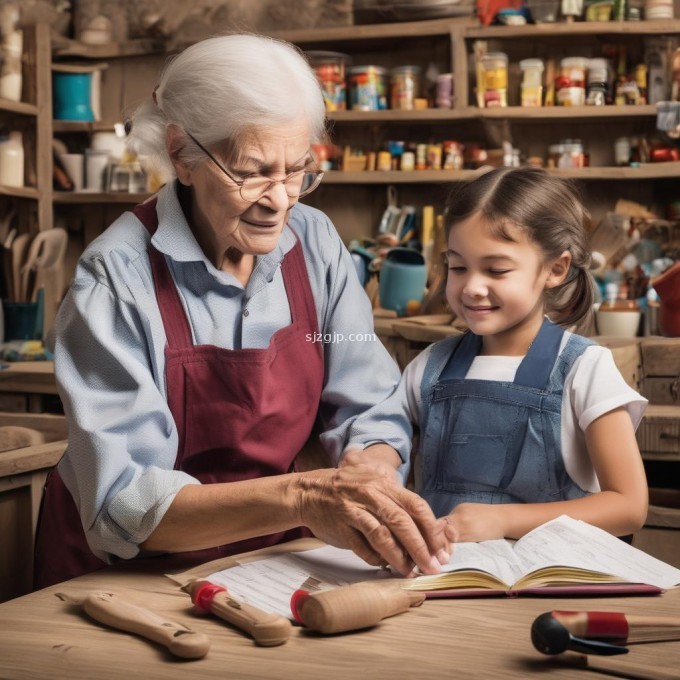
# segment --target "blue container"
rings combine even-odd
[[[412,301],[421,302],[424,297],[427,280],[427,268],[423,255],[415,250],[403,248],[393,248],[387,254],[380,270],[379,293],[380,305],[385,309],[397,311],[398,316],[405,316],[408,303]]]
[[[85,121],[90,122],[95,120],[91,105],[91,93],[92,73],[52,72],[53,87],[54,119],[61,120]]]
[[[4,329],[4,342],[16,340],[38,340],[43,338],[44,312],[44,290],[40,289],[36,297],[36,302],[15,302],[3,301],[4,318],[5,322]]]

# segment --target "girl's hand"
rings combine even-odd
[[[507,505],[473,503],[461,503],[445,518],[448,524],[453,527],[457,535],[457,542],[476,542],[495,539],[502,539],[507,535],[506,526],[506,520],[508,509]]]

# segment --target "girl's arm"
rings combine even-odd
[[[446,519],[457,531],[459,541],[477,541],[498,538],[519,538],[538,526],[563,514],[585,521],[618,536],[633,533],[643,525],[647,515],[648,495],[646,478],[631,419],[625,407],[621,407],[600,416],[585,429],[586,442],[591,460],[602,490],[580,499],[547,503],[494,505],[466,503],[458,505]]]

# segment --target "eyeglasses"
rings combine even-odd
[[[187,135],[230,180],[239,187],[240,196],[245,201],[253,203],[258,201],[263,196],[276,184],[283,184],[288,197],[298,199],[310,193],[317,188],[323,177],[324,173],[320,171],[303,169],[292,172],[280,180],[274,180],[262,175],[254,175],[248,176],[241,180],[236,179],[215,157],[212,153],[187,131]]]

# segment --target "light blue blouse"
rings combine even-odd
[[[126,559],[138,554],[138,545],[154,531],[179,489],[198,480],[173,468],[178,444],[177,431],[166,400],[164,347],[166,339],[156,300],[147,252],[149,233],[132,213],[126,212],[86,249],[78,264],[73,283],[60,308],[51,341],[55,357],[56,380],[69,422],[68,447],[58,469],[77,502],[92,551],[109,562],[112,554]],[[309,342],[324,341],[325,378],[320,413],[325,428],[321,440],[335,465],[345,450],[383,441],[395,447],[405,461],[410,451],[410,426],[401,414],[378,408],[358,424],[355,417],[392,395],[399,380],[399,370],[373,332],[372,311],[348,253],[330,220],[320,211],[297,203],[275,251],[259,258],[245,289],[231,274],[217,270],[203,254],[182,212],[173,182],[158,193],[159,228],[153,238],[154,247],[166,255],[196,342],[231,349],[266,347],[275,331],[292,323],[280,266],[283,256],[296,242],[291,226],[302,242],[322,338],[309,338]]]

